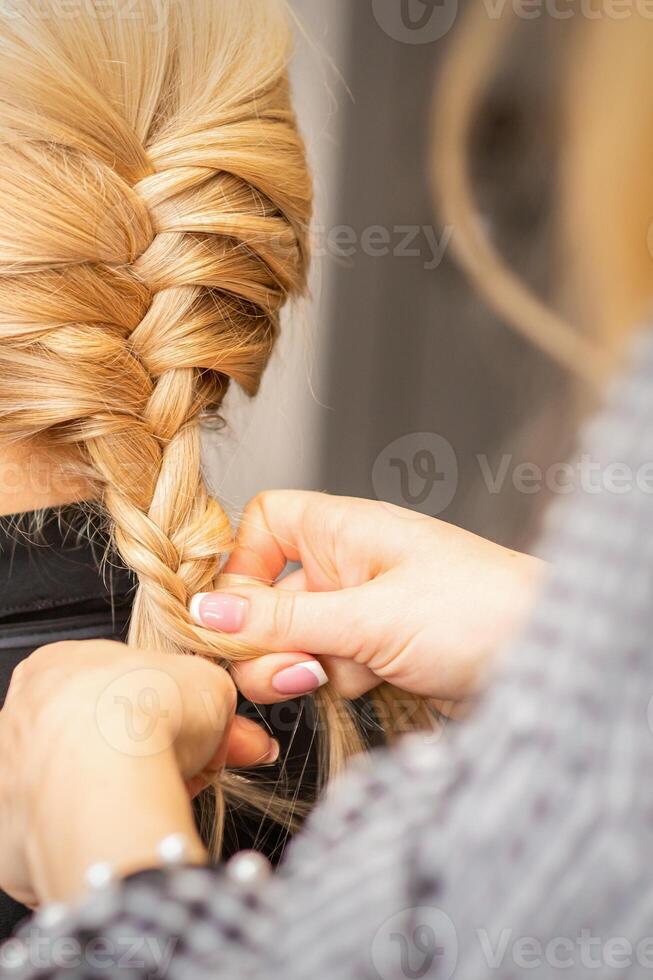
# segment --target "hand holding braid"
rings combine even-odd
[[[306,288],[311,189],[304,151],[290,104],[287,74],[289,36],[283,0],[139,0],[131,16],[91,0],[70,19],[24,5],[0,22],[0,439],[47,447],[85,479],[109,516],[117,549],[139,580],[130,639],[133,644],[171,652],[198,653],[234,661],[261,652],[193,624],[187,610],[190,596],[212,589],[222,558],[232,547],[232,532],[222,507],[208,495],[201,469],[199,420],[203,413],[218,411],[231,379],[254,396],[278,334],[280,310],[288,298]],[[324,694],[332,727],[332,762],[360,746],[350,720],[337,721],[337,698]]]

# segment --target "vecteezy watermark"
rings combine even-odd
[[[181,728],[183,717],[183,706],[180,690],[174,679],[165,671],[155,668],[145,667],[129,671],[112,680],[101,693],[96,705],[96,719],[99,730],[108,745],[119,752],[132,757],[145,757],[159,754],[173,744]]]
[[[433,711],[431,728],[424,724],[424,704],[417,698],[397,692],[391,706],[374,700],[372,691],[359,708],[359,720],[377,730],[381,728],[396,735],[409,734],[421,744],[428,746],[436,744],[441,738],[446,728],[449,716],[455,707],[453,702],[438,702],[439,714]],[[352,714],[350,702],[343,700],[336,703],[327,720],[323,713],[309,707],[300,699],[280,702],[267,708],[265,714],[266,724],[274,734],[296,736],[298,732],[306,732],[310,737],[327,735],[336,731],[346,736],[351,730]],[[260,708],[245,701],[239,709],[239,715],[261,725]]]
[[[350,225],[339,225],[328,228],[317,225],[312,230],[312,252],[315,258],[329,257],[341,260],[348,260],[359,254],[374,258],[384,257],[422,259],[424,270],[431,271],[440,266],[451,243],[453,235],[453,226],[446,226],[439,230],[429,225],[401,224],[386,226],[377,224],[358,229]]]
[[[377,498],[433,516],[445,510],[453,500],[458,486],[458,463],[456,454],[450,442],[436,433],[423,432],[404,435],[390,443],[378,456],[372,469],[372,485]]]
[[[518,460],[511,454],[505,454],[493,461],[487,454],[476,454],[473,459],[483,486],[490,495],[498,495],[506,489],[525,495],[533,495],[543,492],[554,495],[568,495],[578,490],[590,496],[605,493],[622,496],[635,492],[653,496],[653,460],[644,462],[635,468],[621,461],[600,461],[585,453],[570,461],[556,461],[545,467],[533,462]],[[386,446],[377,457],[372,470],[372,484],[376,498],[435,517],[451,504],[457,492],[459,469],[458,458],[450,442],[436,432],[407,433]]]
[[[436,976],[441,980],[449,980],[453,977],[458,959],[458,937],[453,921],[445,912],[435,906],[421,906],[403,910],[386,920],[374,936],[371,947],[371,960],[380,980],[420,980],[429,976]]]
[[[509,9],[518,18],[524,20],[535,20],[546,16],[554,20],[569,20],[574,17],[589,20],[625,20],[635,15],[653,20],[653,0],[604,0],[599,4],[592,0],[481,0],[490,19],[497,20]]]
[[[0,472],[0,493],[28,496],[44,499],[55,496],[63,498],[70,496],[72,500],[74,494],[79,491],[80,483],[79,476],[64,466],[43,458],[33,453],[27,461],[9,461],[4,464]]]
[[[653,20],[653,0],[603,0],[599,5],[593,0],[481,0],[489,19],[497,20],[509,11],[520,20],[535,20],[545,17],[555,20],[564,21],[574,18],[582,18],[588,20],[625,20],[634,15]]]
[[[499,977],[527,974],[533,971],[547,971],[547,976],[559,971],[569,976],[594,970],[602,976],[613,971],[628,971],[635,967],[648,972],[653,970],[653,936],[641,933],[630,936],[598,932],[585,927],[574,933],[533,936],[519,933],[507,925],[493,929],[477,928],[468,941],[466,953],[471,954],[473,945],[477,944],[474,959],[484,964],[483,975],[490,974]],[[460,939],[453,918],[439,907],[422,905],[404,909],[387,919],[375,933],[370,949],[372,963],[380,980],[420,980],[430,976],[451,980],[458,964]]]
[[[395,40],[409,44],[422,44],[433,43],[446,35],[455,24],[458,13],[458,0],[372,0],[372,8],[377,22],[387,35]]]
[[[480,470],[486,488],[490,494],[499,494],[508,482],[517,493],[531,495],[546,491],[555,495],[567,495],[579,490],[588,495],[608,494],[622,496],[636,491],[653,496],[653,460],[645,462],[635,468],[621,461],[601,461],[593,459],[590,454],[585,453],[571,461],[555,462],[545,467],[532,462],[522,461],[515,463],[512,454],[504,454],[493,467],[487,455],[477,454],[475,458]]]
[[[653,970],[653,937],[646,936],[630,939],[624,936],[602,936],[585,927],[576,935],[556,935],[546,940],[532,936],[516,936],[511,928],[505,928],[492,935],[485,929],[478,929],[476,935],[485,961],[490,970],[496,971],[500,977],[506,966],[515,967],[520,971],[530,971],[543,969],[565,971],[565,975],[573,976],[573,970],[614,971],[623,971],[636,966],[646,970]]]
[[[97,972],[107,976],[117,975],[123,970],[131,975],[145,973],[149,978],[166,977],[178,940],[173,938],[164,941],[153,936],[130,936],[118,937],[96,936],[84,942],[67,935],[51,935],[48,931],[32,926],[23,932],[20,939],[14,938],[0,946],[0,969],[30,968],[35,971],[76,971],[85,968],[93,973]]]
[[[635,16],[653,21],[653,0],[604,0],[600,5],[593,0],[474,0],[482,5],[489,21],[496,21],[508,13],[521,20],[530,21],[546,17],[558,21],[566,21],[576,17],[594,21],[604,19],[619,21]],[[446,36],[455,25],[458,18],[459,6],[458,0],[372,0],[372,8],[376,21],[385,33],[394,40],[408,44],[430,44]]]
[[[100,22],[113,21],[138,23],[147,31],[153,33],[163,30],[168,14],[164,4],[145,4],[140,0],[0,0],[0,16],[7,20],[20,18],[29,14],[30,19],[39,21],[56,20],[61,22],[77,20],[82,17]]]

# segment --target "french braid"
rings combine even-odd
[[[109,519],[116,549],[139,578],[129,642],[174,653],[194,653],[232,661],[259,653],[193,624],[187,611],[190,596],[213,588],[221,559],[232,547],[232,530],[224,510],[206,491],[200,455],[201,416],[218,412],[231,380],[254,396],[278,333],[280,312],[288,298],[305,290],[307,271],[307,232],[311,211],[311,188],[303,147],[291,108],[286,70],[290,45],[283,0],[139,0],[137,18],[127,16],[135,7],[116,0],[110,17],[104,4],[88,0],[71,20],[59,18],[55,1],[40,5],[39,15],[26,3],[0,25],[0,437],[60,451],[86,480]],[[332,761],[360,748],[352,723],[335,732],[337,698],[322,694],[331,723]],[[242,780],[228,790],[243,795]]]

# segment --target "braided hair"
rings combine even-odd
[[[202,471],[199,428],[203,415],[218,413],[231,381],[254,396],[274,345],[283,304],[306,289],[312,193],[305,153],[291,105],[287,72],[291,38],[284,0],[85,0],[66,10],[56,0],[28,3],[5,4],[0,20],[0,439],[58,451],[83,478],[108,519],[117,551],[138,580],[129,640],[134,645],[232,660],[253,655],[236,640],[197,627],[187,613],[190,596],[213,588],[221,560],[232,546],[232,529],[222,506],[208,494]],[[350,723],[338,719],[335,696],[323,693],[335,760],[360,747]]]

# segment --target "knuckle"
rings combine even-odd
[[[243,514],[248,515],[259,510],[263,509],[268,495],[268,491],[260,491],[246,504]]]
[[[366,684],[344,675],[337,679],[335,686],[339,695],[346,700],[354,701],[361,697],[369,691],[372,686],[370,683]]]
[[[280,497],[284,495],[284,491],[270,490],[265,490],[257,493],[247,505],[245,509],[245,516],[251,516],[257,514],[265,514],[270,508]]]
[[[203,661],[204,671],[204,676],[208,684],[216,692],[227,706],[235,709],[237,698],[237,693],[234,681],[226,669],[214,663],[205,660]]]
[[[44,645],[34,650],[28,658],[24,661],[25,667],[25,672],[30,671],[38,667],[45,661],[52,662],[54,658],[65,655],[71,645],[66,641],[60,641],[58,642]]]
[[[287,499],[288,491],[276,490],[267,490],[259,493],[255,499],[257,512],[266,517]]]
[[[234,661],[229,664],[229,674],[232,681],[236,688],[246,695],[248,690],[250,690],[256,681],[256,673],[249,667],[254,661]]]

